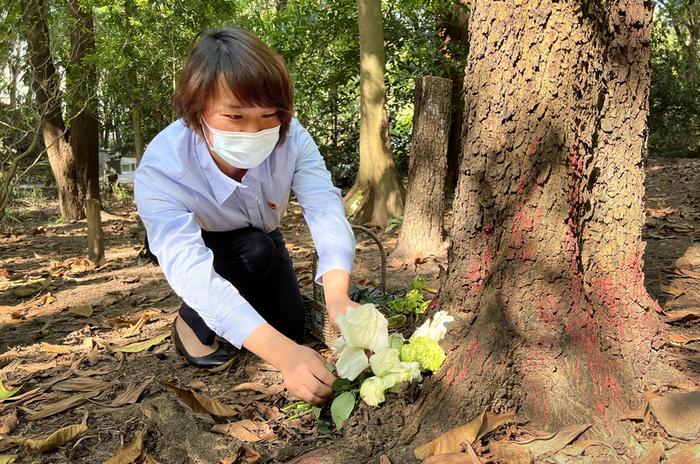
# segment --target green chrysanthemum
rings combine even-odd
[[[421,369],[434,372],[440,368],[446,358],[445,352],[436,341],[426,336],[420,336],[411,339],[409,343],[403,345],[400,354],[401,361],[408,362],[419,362]]]

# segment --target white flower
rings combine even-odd
[[[331,347],[334,356],[337,357],[341,356],[341,355],[343,351],[347,346],[343,337],[342,336],[338,336],[332,344]]]
[[[342,353],[336,363],[338,376],[352,381],[358,377],[369,365],[369,361],[365,353],[363,348],[351,347],[348,346],[342,350]]]
[[[400,354],[399,350],[391,348],[386,348],[374,354],[370,358],[370,365],[374,374],[381,377],[388,369],[399,366],[400,362],[399,355]]]
[[[369,406],[377,406],[385,400],[384,389],[385,391],[383,380],[378,377],[374,376],[366,379],[362,384],[360,388],[360,396]]]
[[[419,327],[418,327],[410,338],[411,340],[420,336],[425,336],[430,338],[437,342],[441,341],[447,333],[447,329],[444,324],[454,321],[454,317],[450,315],[445,311],[439,311],[434,314],[432,320],[428,319]]]
[[[404,381],[410,381],[421,378],[420,365],[418,362],[400,362],[398,365],[386,371],[382,377],[386,389],[390,389],[397,386]]]
[[[366,348],[376,352],[388,346],[388,324],[387,320],[381,312],[371,303],[352,308],[350,306],[345,314],[339,314],[336,319],[342,335],[348,347]]]

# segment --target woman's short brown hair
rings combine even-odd
[[[186,125],[195,131],[198,135],[202,135],[202,116],[209,101],[215,97],[223,84],[243,105],[276,108],[281,122],[279,143],[283,143],[291,121],[293,109],[293,91],[290,76],[282,57],[249,32],[233,27],[220,29],[213,29],[202,32],[190,51],[186,62],[178,78],[178,82],[173,99],[175,109]]]

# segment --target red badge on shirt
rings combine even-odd
[[[269,208],[273,209],[271,210],[276,210],[277,206],[276,204],[272,202],[268,202],[267,204]]]

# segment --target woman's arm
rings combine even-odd
[[[330,320],[337,329],[338,327],[336,320],[337,314],[345,314],[349,306],[354,307],[359,305],[349,298],[350,280],[350,274],[346,271],[342,269],[332,269],[325,272],[322,277],[323,283],[325,301]]]

